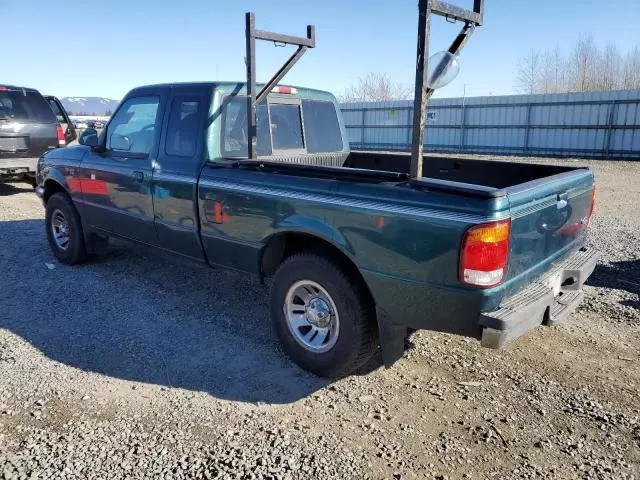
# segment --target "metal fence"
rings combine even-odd
[[[429,103],[425,137],[425,150],[444,152],[491,153],[556,156],[573,156],[640,159],[640,90],[625,91],[459,98],[432,99]],[[341,105],[351,147],[355,149],[410,150],[412,127],[412,101],[407,101],[350,103]]]

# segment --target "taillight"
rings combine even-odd
[[[462,244],[460,256],[460,281],[466,284],[483,287],[490,287],[495,286],[502,282],[505,274],[508,260],[510,231],[510,220],[504,220],[475,226],[466,231]]]
[[[293,87],[285,86],[275,86],[271,91],[271,93],[284,94],[297,94],[297,89]]]
[[[57,134],[58,145],[61,146],[65,146],[66,144],[64,132],[62,127],[59,123],[56,128]]]
[[[595,206],[596,194],[596,188],[595,183],[592,190],[592,192],[590,208],[587,220],[587,224],[589,224],[591,218],[594,211]]]

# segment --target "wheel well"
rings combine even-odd
[[[45,204],[47,203],[49,198],[55,193],[61,192],[67,194],[66,190],[59,183],[54,180],[47,180],[44,185],[45,190],[43,198]]]
[[[364,294],[366,294],[373,309],[375,302],[373,297],[361,273],[353,261],[343,252],[338,248],[329,242],[313,235],[301,233],[286,233],[276,235],[270,239],[263,252],[261,259],[260,272],[262,277],[267,277],[273,275],[281,263],[287,258],[295,253],[306,252],[312,252],[319,253],[328,257],[336,263],[352,278],[357,281]]]

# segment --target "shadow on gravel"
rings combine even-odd
[[[126,380],[206,392],[218,398],[243,402],[290,403],[308,396],[329,383],[299,369],[280,353],[271,331],[267,306],[268,289],[252,278],[232,272],[204,267],[120,243],[114,244],[108,256],[82,266],[68,267],[56,262],[49,251],[40,220],[0,222],[0,326],[21,337],[52,360],[83,370]]]
[[[608,265],[599,263],[586,284],[598,287],[610,288],[627,291],[627,292],[640,295],[640,259],[636,260],[613,262]]]
[[[0,180],[0,196],[7,196],[22,193],[34,192],[34,188],[29,185],[25,183],[4,183]]]

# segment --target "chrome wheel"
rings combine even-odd
[[[320,353],[330,350],[336,343],[339,333],[339,316],[334,301],[323,287],[310,280],[302,280],[293,284],[289,289],[285,298],[284,312],[289,330],[300,345],[311,352]]]
[[[52,213],[51,220],[51,228],[54,240],[57,247],[65,251],[69,247],[70,239],[69,225],[64,214],[61,210],[57,209]]]

